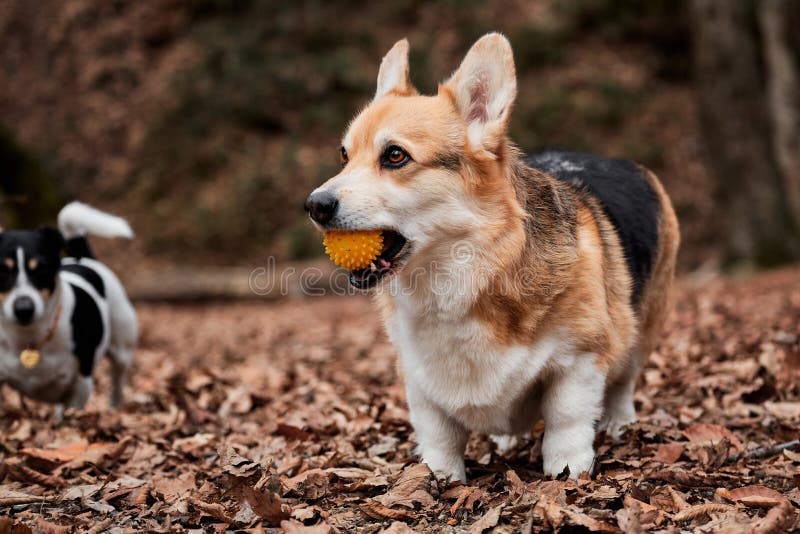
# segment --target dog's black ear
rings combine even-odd
[[[60,231],[54,227],[48,226],[38,228],[38,231],[42,237],[48,250],[55,250],[60,254],[65,246],[65,240]]]

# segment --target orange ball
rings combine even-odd
[[[335,264],[350,270],[364,269],[380,255],[383,245],[383,236],[380,230],[374,231],[330,231],[325,234],[323,242],[326,253]]]

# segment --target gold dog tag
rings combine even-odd
[[[28,369],[32,369],[36,367],[40,360],[41,356],[40,351],[31,348],[23,350],[20,354],[20,362],[22,366]]]

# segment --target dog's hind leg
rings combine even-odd
[[[111,334],[108,352],[111,364],[111,390],[110,403],[111,407],[116,408],[122,404],[125,384],[127,380],[129,370],[132,364],[135,347],[138,339],[138,323],[135,310],[128,299],[119,283],[115,281],[109,292],[113,297],[110,308],[110,316]]]
[[[518,440],[517,436],[511,435],[491,435],[490,439],[495,443],[497,452],[502,455],[514,449],[517,445],[519,440]]]
[[[124,398],[124,389],[127,381],[128,371],[131,365],[133,357],[133,347],[129,345],[125,344],[123,345],[113,346],[109,348],[109,353],[111,364],[111,383],[110,404],[112,408],[117,408],[121,406]]]
[[[642,358],[640,348],[634,348],[631,353],[628,366],[621,375],[613,380],[607,387],[605,391],[603,417],[599,425],[599,430],[604,430],[613,440],[620,437],[625,426],[636,422],[637,418],[634,402],[634,390],[640,371]]]

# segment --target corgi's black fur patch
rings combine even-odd
[[[81,263],[65,263],[61,268],[61,270],[73,273],[79,276],[89,283],[93,287],[100,297],[105,298],[105,286],[101,276],[93,269]]]
[[[87,377],[92,375],[96,352],[103,339],[103,321],[98,305],[89,293],[77,285],[71,284],[75,297],[75,304],[71,320],[73,335],[74,348],[73,352],[79,361],[80,374]]]
[[[643,288],[655,261],[659,243],[658,231],[660,212],[660,206],[657,194],[645,177],[642,168],[628,160],[605,158],[588,154],[557,150],[549,150],[528,156],[525,160],[528,165],[547,173],[589,194],[599,202],[618,235],[625,254],[626,264],[632,279],[632,302],[637,305],[641,298]]]

